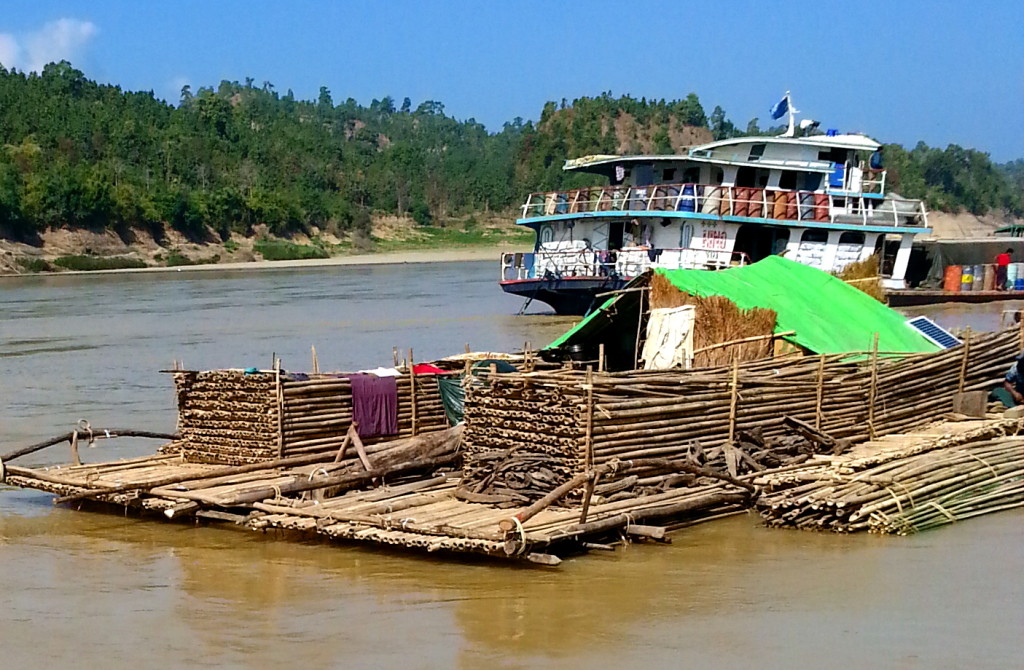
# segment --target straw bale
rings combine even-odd
[[[881,282],[878,256],[875,254],[862,261],[857,261],[846,266],[840,271],[833,274],[843,281],[881,302],[885,302],[885,297]]]
[[[769,336],[774,332],[777,316],[773,310],[758,308],[743,310],[730,300],[722,296],[701,297],[682,292],[662,275],[654,274],[651,280],[651,309],[677,307],[688,305],[696,305],[694,343],[695,350],[722,343],[756,336]],[[762,340],[732,345],[697,353],[693,365],[700,368],[730,365],[734,360],[745,361],[757,360],[772,355],[772,340],[767,337]]]

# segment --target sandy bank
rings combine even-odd
[[[501,244],[503,245],[426,250],[414,250],[343,255],[325,259],[310,259],[306,260],[233,262],[213,264],[87,271],[65,271],[57,273],[40,273],[35,275],[15,274],[0,274],[0,277],[14,277],[37,276],[44,274],[64,275],[85,274],[91,275],[166,272],[210,272],[283,269],[313,267],[452,262],[491,261],[497,266],[502,252],[529,251],[529,245]]]

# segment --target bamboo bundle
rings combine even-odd
[[[869,530],[873,532],[906,534],[965,518],[1024,504],[1024,438],[1003,436],[991,440],[983,432],[975,433],[976,439],[952,446],[935,448],[922,453],[891,453],[884,459],[875,458],[862,467],[819,465],[780,479],[770,475],[760,480],[768,489],[757,502],[758,510],[769,526],[848,532]],[[943,444],[941,437],[932,444]]]
[[[187,461],[229,464],[256,463],[287,456],[336,450],[352,423],[352,385],[346,376],[322,374],[296,376],[277,372],[246,373],[240,370],[215,370],[208,372],[174,372],[184,457]],[[436,380],[430,375],[417,376],[415,380],[407,373],[397,377],[397,434],[366,438],[371,443],[446,429],[448,424]]]
[[[765,467],[809,453],[809,446],[785,442],[792,430],[786,419],[796,420],[834,438],[854,442],[909,430],[935,421],[952,410],[952,396],[959,390],[980,390],[996,386],[1018,351],[1019,333],[1015,330],[971,337],[965,345],[930,354],[894,354],[876,351],[868,357],[851,354],[754,361],[740,365],[734,377],[730,368],[585,374],[580,370],[492,375],[488,385],[468,389],[466,403],[466,487],[472,493],[535,498],[551,491],[549,472],[559,475],[558,484],[599,465],[641,458],[688,459],[699,453],[715,456],[708,463],[714,467],[751,460]],[[746,445],[733,443],[734,435],[758,436]],[[617,478],[611,475],[601,481],[608,485]],[[545,476],[534,477],[542,466]]]
[[[989,513],[1024,506],[1024,465],[1014,471],[997,478],[986,479],[901,511],[891,516],[878,512],[872,516],[870,531],[878,533],[907,535]]]
[[[278,428],[279,418],[276,375],[272,373],[245,374],[241,371],[216,370],[197,372],[174,372],[174,379],[179,410],[178,425],[182,443],[182,452],[186,461],[231,464],[254,463],[274,458],[278,453]]]

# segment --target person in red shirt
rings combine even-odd
[[[1007,290],[1006,281],[1007,283],[1007,266],[1010,264],[1013,251],[1012,248],[1008,248],[1004,253],[1001,253],[996,256],[996,288],[999,290]]]

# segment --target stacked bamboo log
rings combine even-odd
[[[487,502],[527,503],[572,477],[574,470],[568,455],[575,453],[580,437],[580,409],[571,397],[556,387],[544,387],[514,382],[499,382],[497,386],[469,385],[465,402],[465,419],[473,434],[472,455],[466,462],[466,491],[488,495]]]
[[[735,442],[740,431],[757,431],[763,440],[775,440],[793,432],[785,420],[795,419],[834,438],[854,442],[903,431],[935,421],[951,410],[955,392],[989,389],[997,385],[1019,350],[1019,332],[1012,331],[968,337],[963,345],[931,354],[890,354],[882,352],[762,360],[723,368],[590,374],[574,371],[492,375],[490,385],[468,389],[466,404],[466,489],[474,493],[520,494],[534,500],[575,475],[600,465],[640,458],[688,459],[697,448],[710,449]],[[617,475],[609,474],[602,481],[614,481]]]
[[[844,532],[869,531],[903,535],[982,514],[1024,505],[1024,437],[989,437],[999,426],[991,426],[964,440],[938,438],[932,444],[933,448],[922,452],[920,445],[908,455],[896,451],[860,461],[844,459],[778,475],[768,474],[757,481],[767,488],[757,503],[757,508],[769,526]],[[956,446],[939,446],[951,442]]]
[[[292,375],[276,371],[249,373],[239,370],[216,370],[199,372],[174,372],[178,401],[182,452],[186,461],[225,464],[256,463],[283,457],[336,450],[352,423],[352,393],[350,380],[342,374]],[[406,373],[397,377],[397,434],[364,438],[371,443],[446,429],[448,425],[435,375],[411,375]]]
[[[279,446],[279,413],[276,375],[272,373],[245,374],[240,371],[226,370],[196,372],[175,372],[174,376],[178,405],[178,424],[184,458],[187,462],[237,464],[254,463],[277,457]]]

